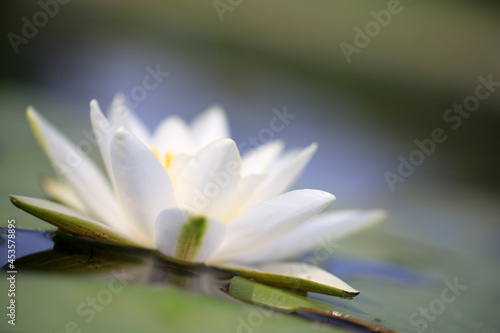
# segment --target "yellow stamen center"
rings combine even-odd
[[[168,170],[169,169],[172,162],[175,158],[177,156],[173,153],[167,152],[165,155],[165,163],[164,168]]]
[[[178,155],[172,152],[166,152],[163,157],[161,155],[155,147],[151,147],[150,149],[166,170],[168,170],[170,167],[172,162],[177,156]]]

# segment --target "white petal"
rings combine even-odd
[[[155,241],[157,249],[164,254],[172,258],[196,262],[203,262],[209,259],[218,248],[224,239],[226,232],[226,226],[220,222],[200,216],[194,216],[190,215],[185,211],[177,209],[169,209],[160,213],[156,222],[156,226]]]
[[[113,125],[115,129],[122,127],[129,131],[147,145],[149,145],[150,139],[150,133],[146,126],[145,126],[130,108],[127,104],[126,97],[122,94],[117,94],[114,98],[112,102],[111,106],[109,110],[108,117]]]
[[[237,147],[233,140],[227,139],[219,139],[209,144],[198,152],[188,163],[183,169],[177,181],[176,193],[179,205],[193,212],[219,220],[232,208],[227,206],[227,201],[234,194],[237,189],[240,178],[241,159]]]
[[[27,116],[33,131],[39,142],[51,161],[53,166],[71,185],[84,205],[87,213],[106,223],[119,229],[123,228],[122,222],[123,216],[121,211],[107,180],[91,159],[87,155],[80,151],[63,135],[33,109],[30,107],[27,111]]]
[[[83,212],[85,211],[85,207],[83,203],[80,199],[76,194],[72,187],[66,182],[57,181],[59,180],[47,176],[43,176],[40,181],[40,184],[44,193],[53,200],[57,201],[78,211]]]
[[[325,209],[329,204],[335,200],[335,197],[329,193],[317,190],[298,190],[289,192],[250,208],[237,216],[227,224],[228,229],[227,236],[218,252],[213,259],[218,261],[232,259],[253,252],[266,245]]]
[[[247,153],[242,159],[243,166],[242,173],[242,177],[250,174],[260,174],[268,172],[271,165],[275,162],[282,151],[284,146],[283,142],[280,140],[274,140],[259,147]]]
[[[174,194],[168,174],[152,152],[136,137],[121,127],[115,133],[111,145],[111,158],[118,194],[123,208],[129,218],[134,232],[143,240],[153,242],[154,238],[154,224],[157,216],[162,210],[176,207]]]
[[[188,126],[182,119],[176,116],[172,116],[163,120],[158,126],[154,133],[151,145],[158,149],[159,153],[163,155],[168,152],[178,154],[182,153],[189,154],[194,154],[195,150],[190,128]]]
[[[270,178],[263,184],[261,189],[257,192],[251,200],[251,206],[274,197],[286,191],[297,177],[302,170],[308,163],[317,149],[317,144],[314,143],[306,148],[295,153],[290,154],[277,163],[277,165],[272,168]]]
[[[331,242],[338,239],[345,237],[362,229],[370,227],[382,220],[385,216],[385,212],[380,210],[366,211],[343,210],[324,213],[309,220],[276,240],[265,247],[249,255],[238,258],[238,261],[249,262],[278,261],[296,256],[305,251],[315,248],[315,254],[320,256],[329,255],[333,253]]]
[[[263,174],[252,174],[243,178],[240,182],[236,191],[232,197],[228,198],[226,204],[230,209],[227,214],[222,217],[222,221],[229,221],[248,208],[249,198],[251,198],[254,192],[267,180],[268,176]]]
[[[174,189],[176,189],[177,180],[178,180],[185,166],[190,162],[193,157],[185,154],[181,154],[177,156],[176,156],[174,160],[171,162],[170,168],[167,169],[169,175],[175,192],[178,192]]]
[[[217,139],[226,138],[230,138],[230,133],[227,119],[224,110],[220,106],[214,105],[195,118],[191,123],[192,132],[195,142],[196,148],[200,149],[209,143]]]
[[[111,165],[110,148],[110,144],[113,134],[116,129],[108,120],[103,114],[97,101],[93,99],[90,103],[90,117],[93,130],[94,137],[97,143],[108,175],[112,178],[113,174]],[[115,179],[111,179],[113,183]]]

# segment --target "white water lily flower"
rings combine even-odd
[[[326,285],[342,291],[339,295],[350,296],[359,293],[334,276],[313,266],[303,265],[299,271],[291,264],[275,264],[273,270],[262,262],[281,260],[316,246],[319,238],[330,241],[372,224],[384,215],[379,211],[346,211],[329,213],[318,216],[336,197],[320,190],[297,190],[284,193],[309,161],[316,149],[316,144],[284,154],[282,141],[272,141],[247,154],[242,159],[234,141],[230,139],[226,118],[222,108],[212,107],[199,116],[189,125],[176,116],[168,117],[159,124],[152,135],[126,105],[122,96],[118,96],[113,102],[107,117],[103,115],[96,101],[91,101],[91,122],[108,177],[84,154],[32,108],[28,108],[27,115],[35,135],[56,169],[64,179],[63,183],[47,177],[42,183],[45,192],[62,204],[45,200],[11,195],[14,205],[62,229],[88,237],[115,243],[155,249],[173,259],[237,268],[251,277],[266,276],[262,271],[295,278],[290,283],[297,283],[297,279]]]

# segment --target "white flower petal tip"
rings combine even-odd
[[[170,258],[175,260],[199,263],[203,262],[209,259],[218,248],[222,242],[226,233],[226,229],[225,225],[217,221],[198,215],[191,215],[185,211],[177,209],[169,209],[160,213],[156,222],[156,228],[155,241],[158,251]]]
[[[122,126],[115,130],[113,137],[115,140],[125,140],[130,133]]]
[[[93,99],[90,103],[90,116],[93,132],[95,139],[100,151],[101,156],[103,160],[106,170],[111,181],[114,185],[114,176],[112,170],[110,152],[110,144],[113,133],[114,127],[104,115],[97,101]]]
[[[251,199],[251,206],[274,197],[286,191],[291,185],[310,161],[317,149],[317,144],[315,142],[308,146],[308,147],[290,152],[286,154],[282,157],[269,168],[269,174],[270,176]]]
[[[117,94],[113,100],[110,108],[108,112],[108,118],[115,129],[116,128],[123,127],[129,131],[146,144],[149,144],[150,140],[150,133],[146,126],[142,122],[135,114],[129,106],[125,97],[123,94]]]
[[[325,294],[349,299],[357,296],[360,292],[329,272],[317,267],[303,263],[281,262],[252,266],[243,265],[236,263],[231,263],[216,265],[218,268],[235,272],[243,277],[251,279],[261,283],[292,290],[298,292],[311,292]]]
[[[316,152],[318,148],[318,143],[316,142],[312,142],[310,145],[305,148],[304,149],[302,153],[306,155],[310,155],[312,157]]]
[[[386,218],[386,212],[381,210],[360,211],[356,210],[340,210],[338,211],[324,212],[302,224],[276,240],[267,246],[247,255],[238,258],[240,262],[255,263],[269,261],[275,261],[288,259],[296,257],[301,253],[320,247],[324,248],[326,243],[334,245],[333,242],[351,235],[365,229],[375,226]],[[329,255],[334,255],[334,246],[326,246]],[[290,247],[289,244],[296,244]]]
[[[273,140],[263,145],[249,151],[243,157],[243,162],[244,168],[241,175],[246,176],[252,174],[263,174],[268,172],[273,163],[275,163],[282,152],[284,148],[284,142],[281,140]]]
[[[349,229],[347,227],[345,233],[343,233],[337,238],[343,238],[359,232],[376,226],[387,220],[388,216],[388,212],[384,210],[380,210],[354,211],[353,212],[357,213],[357,223],[355,222],[353,223],[353,227]]]
[[[199,115],[193,119],[192,124],[195,124],[199,122],[208,121],[216,119],[219,123],[219,125],[223,126],[227,128],[228,128],[227,123],[228,123],[226,113],[224,109],[221,105],[217,104],[214,104],[210,106],[204,111]]]
[[[128,104],[124,93],[120,92],[119,92],[114,95],[114,96],[112,100],[111,105],[109,110],[110,114],[124,112],[128,112],[129,110]]]
[[[28,106],[26,110],[26,115],[31,128],[34,135],[43,150],[46,150],[46,144],[43,138],[43,136],[41,132],[40,125],[44,120],[32,106]]]
[[[191,126],[193,137],[198,149],[200,149],[207,144],[214,140],[224,138],[230,138],[230,132],[229,127],[225,111],[220,106],[216,105],[210,107],[192,120]]]
[[[85,207],[85,211],[91,216],[95,217],[107,224],[118,228],[122,217],[121,212],[108,181],[101,171],[91,159],[54,127],[51,123],[47,121],[30,106],[27,111],[27,117],[30,124],[35,135],[57,173],[63,177],[70,184]]]
[[[372,219],[372,225],[375,225],[380,223],[384,221],[388,218],[388,215],[387,211],[383,210],[368,210],[370,211],[365,211],[365,214],[370,215],[371,215]]]
[[[298,190],[291,191],[252,207],[246,210],[227,223],[228,231],[228,236],[217,253],[214,257],[213,261],[221,261],[232,260],[236,258],[253,252],[265,246],[322,211],[334,201],[335,197],[330,193],[318,190]],[[254,228],[256,223],[259,223],[258,228]]]
[[[109,243],[120,245],[138,247],[150,249],[153,248],[125,234],[118,230],[100,223],[87,216],[61,205],[46,200],[14,195],[10,195],[11,202],[17,207],[32,215],[41,219],[55,226],[61,230],[84,237]]]
[[[90,110],[90,114],[92,125],[96,127],[101,128],[104,126],[111,128],[111,126],[108,120],[105,116],[97,100],[93,99],[89,104]]]
[[[98,101],[96,99],[92,99],[89,104],[91,110],[94,109],[99,109],[100,112],[100,107]]]
[[[153,135],[151,145],[157,150],[159,154],[164,155],[168,153],[177,155],[182,153],[189,154],[194,154],[196,150],[194,146],[191,130],[184,120],[177,116],[169,116],[161,121],[157,126]]]

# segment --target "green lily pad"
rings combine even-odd
[[[9,325],[5,319],[0,322],[0,331],[17,332],[166,332],[186,333],[211,331],[216,332],[280,332],[299,333],[308,332],[316,328],[315,324],[303,319],[277,313],[263,314],[261,309],[245,305],[230,299],[225,300],[194,293],[170,286],[140,286],[131,282],[132,276],[117,271],[105,281],[94,281],[80,277],[33,274],[28,273],[18,274],[18,290],[16,294],[16,326]],[[9,290],[9,282],[4,277],[0,282],[0,289]],[[347,332],[344,330],[326,327],[321,332]],[[43,300],[43,308],[39,304],[36,300]]]
[[[275,288],[265,285],[237,276],[231,280],[228,291],[231,295],[241,300],[275,310],[286,312],[292,312],[303,313],[316,316],[316,320],[323,321],[330,320],[332,323],[339,324],[353,328],[362,328],[368,331],[386,333],[395,333],[396,331],[378,324],[367,321],[339,311],[341,309],[331,304],[301,296],[292,292]]]
[[[57,227],[61,230],[81,236],[96,240],[102,241],[115,244],[145,248],[145,245],[137,242],[118,231],[107,226],[92,220],[87,217],[56,203],[41,199],[26,197],[22,196],[10,195],[11,202],[17,207],[32,215],[37,217]]]

